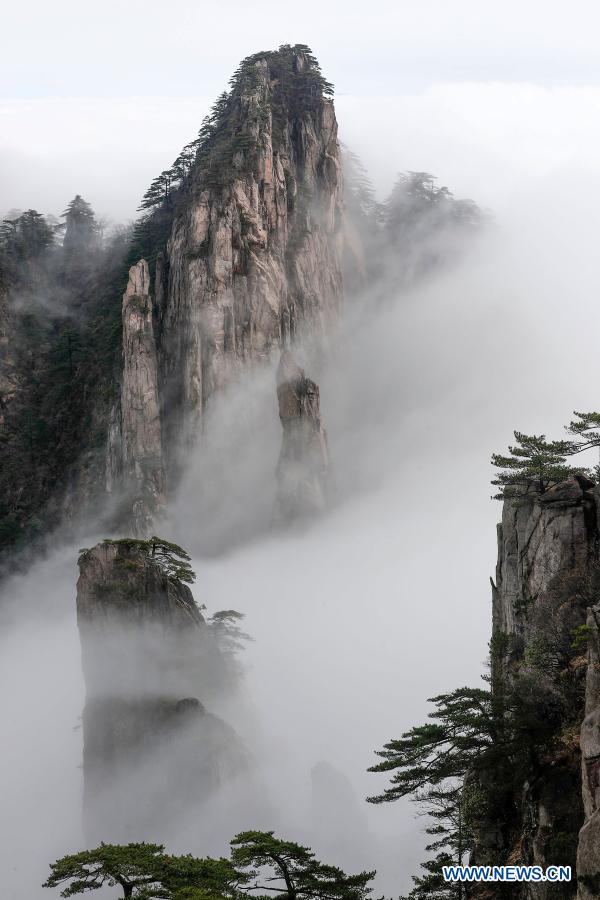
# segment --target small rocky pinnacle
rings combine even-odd
[[[280,418],[283,430],[282,443],[277,469],[277,489],[274,514],[274,524],[288,523],[310,517],[323,511],[328,505],[329,460],[326,433],[321,421],[319,388],[315,382],[308,378],[289,351],[283,351],[277,373],[277,392]]]

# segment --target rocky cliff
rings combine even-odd
[[[329,460],[326,433],[321,422],[319,389],[315,382],[306,377],[304,370],[298,366],[290,352],[282,353],[277,375],[277,390],[279,413],[283,431],[281,450],[277,467],[277,491],[275,503],[274,517],[275,523],[284,523],[306,518],[323,511],[327,507],[329,492]]]
[[[479,830],[474,857],[478,861],[571,865],[579,878],[579,897],[599,897],[598,828],[596,792],[599,749],[596,719],[600,705],[595,607],[600,595],[600,577],[598,573],[598,493],[592,482],[584,476],[576,475],[542,493],[531,485],[503,503],[502,523],[498,527],[498,562],[493,590],[492,685],[497,696],[510,693],[513,710],[525,709],[529,740],[533,748],[535,735],[542,735],[540,747],[530,752],[527,766],[507,792],[496,823],[488,819]],[[575,897],[575,881],[568,885],[532,884],[511,887],[508,896],[538,898]]]
[[[63,246],[56,239],[56,229],[32,209],[4,229],[0,245],[0,458],[0,563],[17,549],[43,545],[49,531],[60,526],[66,533],[82,531],[90,517],[114,533],[147,535],[176,486],[191,445],[203,436],[208,411],[223,387],[309,334],[312,344],[322,342],[342,303],[343,207],[340,150],[331,88],[307,46],[287,46],[245,58],[203,124],[199,135],[153,183],[142,201],[143,213],[130,234],[124,230],[101,243],[92,208],[78,195],[65,212],[67,229]]]
[[[83,719],[84,759],[84,818],[87,840],[137,840],[165,829],[199,809],[221,782],[248,767],[248,758],[233,730],[208,710],[230,686],[230,672],[187,586],[170,573],[150,555],[146,544],[132,540],[103,543],[82,553],[77,591],[77,617],[81,640],[86,697]]]
[[[168,485],[175,481],[183,449],[197,438],[204,411],[217,392],[249,366],[294,343],[307,328],[313,337],[323,335],[337,315],[342,299],[341,251],[342,193],[340,155],[335,114],[328,88],[309,49],[298,46],[256,55],[244,61],[233,79],[231,91],[221,97],[195,149],[193,160],[178,189],[167,196],[145,221],[149,231],[160,219],[164,242],[155,238],[146,246],[151,267],[143,259],[132,271],[124,300],[123,369],[119,414],[114,413],[108,456],[123,456],[123,472],[129,471],[141,502],[131,516],[135,528],[142,534],[147,511],[161,502],[165,462]]]
[[[254,56],[243,62],[221,114],[207,160],[201,154],[190,175],[189,193],[175,219],[167,247],[168,282],[163,317],[163,366],[167,383],[174,385],[179,409],[196,421],[212,394],[244,363],[267,356],[272,348],[286,345],[305,323],[322,330],[335,316],[343,295],[338,242],[342,208],[340,151],[333,102],[324,93],[315,65],[303,49],[285,48],[277,52]]]
[[[120,504],[130,510],[132,532],[136,535],[149,534],[152,530],[154,516],[164,503],[165,475],[163,461],[161,418],[159,404],[158,362],[154,325],[156,316],[150,285],[150,275],[146,261],[142,260],[130,269],[128,283],[123,298],[122,316],[123,330],[123,367],[120,402],[113,410],[109,431],[107,474],[107,488],[112,493],[118,490],[121,494]]]
[[[579,897],[583,900],[591,900],[600,896],[600,626],[600,604],[596,603],[588,611],[586,627],[589,647],[587,664],[585,703],[585,717],[582,724],[581,737],[582,792],[585,821],[579,835],[577,862],[577,868],[579,879]]]

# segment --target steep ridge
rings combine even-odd
[[[232,80],[232,90],[220,98],[179,187],[166,192],[141,226],[146,253],[129,279],[144,278],[144,302],[148,311],[144,326],[145,355],[150,358],[153,327],[158,371],[157,387],[161,422],[156,417],[156,398],[147,396],[147,369],[139,369],[140,342],[131,341],[131,297],[138,296],[131,280],[124,297],[123,374],[118,413],[113,409],[109,448],[111,484],[116,469],[133,485],[134,495],[129,520],[137,533],[143,533],[148,512],[160,506],[164,460],[167,487],[174,485],[185,450],[198,436],[204,410],[217,392],[252,364],[268,358],[273,350],[291,346],[305,328],[314,336],[323,336],[338,314],[343,292],[341,268],[342,182],[337,126],[330,90],[308,48],[298,45],[246,58]],[[137,429],[153,431],[150,449],[143,449],[130,430],[134,421]],[[148,469],[148,452],[153,457],[153,475],[139,476]],[[150,290],[146,276],[146,266],[154,287]],[[168,240],[156,239],[168,230]]]
[[[64,243],[56,242],[56,228],[32,209],[4,227],[0,244],[0,410],[2,421],[3,502],[0,506],[0,558],[11,566],[17,550],[43,549],[50,532],[58,527],[71,536],[83,529],[92,511],[96,525],[110,533],[149,534],[206,423],[206,411],[223,387],[307,334],[315,345],[324,337],[342,304],[343,206],[340,152],[332,91],[308,47],[288,45],[245,58],[203,124],[198,138],[184,148],[174,165],[155,179],[142,201],[143,214],[134,227],[100,242],[93,209],[78,195],[67,210]]]
[[[520,782],[509,790],[497,820],[482,819],[477,830],[473,862],[571,865],[578,878],[578,897],[599,897],[597,790],[598,779],[600,690],[597,669],[598,652],[595,608],[600,587],[598,556],[598,490],[586,476],[576,475],[542,493],[531,483],[503,502],[502,522],[498,527],[498,562],[493,590],[492,685],[497,697],[509,691],[527,705],[529,738],[534,728],[545,733],[543,753],[533,755]],[[538,898],[575,897],[575,874],[570,884],[532,883],[512,886],[506,896]]]

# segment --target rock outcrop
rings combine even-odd
[[[498,559],[496,573],[496,583],[493,589],[493,633],[518,638],[517,645],[527,645],[536,635],[536,610],[543,610],[548,600],[548,592],[555,577],[582,569],[594,558],[597,533],[596,504],[592,482],[583,476],[578,475],[541,493],[533,485],[513,499],[506,500],[503,505],[502,522],[498,527]],[[510,653],[503,657],[504,664],[510,662]]]
[[[16,267],[10,253],[3,253],[3,269],[10,263],[10,280],[0,275],[0,417],[4,416],[9,441],[3,441],[4,470],[18,469],[4,478],[7,514],[0,524],[0,549],[44,538],[58,523],[79,532],[91,514],[113,533],[145,535],[153,532],[166,497],[172,497],[190,449],[207,425],[206,411],[223,387],[310,332],[312,341],[323,340],[341,305],[344,207],[339,144],[332,93],[308,47],[288,45],[244,59],[202,126],[199,135],[152,184],[131,242],[115,237],[104,250],[98,243],[92,208],[78,195],[69,206],[64,245],[51,248],[52,234],[39,215],[30,210],[16,229],[31,227],[17,256],[26,255]],[[123,282],[124,260],[134,261],[127,286]],[[7,309],[7,287],[11,287],[11,321]],[[115,327],[122,306],[122,328]],[[12,407],[14,423],[6,418]]]
[[[123,456],[122,474],[132,482],[134,509],[120,518],[125,530],[147,531],[165,489],[174,487],[187,448],[198,437],[206,408],[217,393],[248,367],[291,345],[307,330],[316,339],[322,339],[339,312],[343,290],[341,269],[343,204],[340,153],[334,107],[325,82],[308,48],[297,46],[245,59],[234,77],[231,92],[222,97],[187,173],[176,193],[150,216],[149,223],[160,223],[149,269],[144,258],[132,269],[123,307],[123,373],[119,414],[114,410],[109,438],[109,485],[115,484],[113,459]]]
[[[585,820],[579,836],[577,863],[577,869],[579,880],[579,897],[583,900],[591,900],[600,896],[600,603],[588,609],[587,624],[589,649],[586,680],[585,715],[581,730],[582,791]]]
[[[143,545],[134,541],[106,542],[82,553],[77,591],[77,617],[81,640],[86,699],[83,720],[84,756],[84,821],[87,840],[131,840],[162,833],[169,825],[198,810],[222,780],[248,767],[248,760],[234,731],[204,707],[216,702],[228,679],[227,664],[221,655],[187,585],[176,579],[150,558]]]
[[[130,521],[132,533],[139,536],[149,536],[153,529],[154,517],[164,502],[165,478],[163,459],[161,418],[159,402],[158,360],[154,326],[154,309],[148,265],[143,259],[130,269],[127,287],[123,297],[122,315],[123,329],[123,369],[119,412],[113,410],[112,420],[109,424],[108,486],[112,491],[115,486],[124,494],[131,509]]]
[[[275,523],[287,523],[309,517],[325,510],[328,504],[329,484],[329,459],[326,433],[321,422],[319,391],[317,384],[306,376],[304,370],[298,366],[290,352],[285,350],[281,357],[277,375],[277,392],[280,418],[283,430],[281,450],[277,467],[277,489],[274,516]]]
[[[578,474],[542,493],[531,485],[503,503],[502,523],[498,527],[498,561],[493,596],[492,683],[504,690],[514,687],[542,720],[553,718],[552,739],[506,802],[501,823],[486,822],[477,836],[474,860],[548,865],[577,865],[581,898],[599,897],[600,883],[593,880],[600,869],[598,843],[600,820],[595,795],[600,747],[596,718],[600,721],[600,680],[596,671],[598,649],[595,613],[587,608],[597,600],[600,583],[598,571],[598,498],[592,481]],[[575,897],[575,875],[570,885],[531,884],[514,887],[514,896],[532,898]],[[591,636],[588,665],[585,653],[586,616]],[[596,887],[585,888],[586,881]]]
[[[255,56],[243,62],[224,108],[215,141],[224,163],[221,167],[200,159],[192,171],[190,193],[175,218],[167,249],[168,279],[163,320],[162,355],[166,388],[179,410],[171,425],[178,429],[182,422],[194,426],[212,395],[249,361],[267,357],[272,349],[287,345],[304,325],[321,332],[336,316],[343,295],[339,244],[342,209],[341,163],[333,101],[324,95],[315,64],[303,49],[283,48],[277,52]]]

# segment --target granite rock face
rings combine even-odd
[[[119,468],[133,495],[133,512],[126,511],[121,520],[127,532],[148,533],[155,510],[160,508],[165,489],[172,490],[189,446],[199,438],[208,402],[214,403],[220,390],[253,366],[308,334],[319,343],[337,317],[342,299],[342,238],[343,202],[340,151],[333,101],[323,92],[310,59],[302,49],[287,48],[242,62],[243,74],[224,102],[223,124],[208,159],[197,157],[171,211],[170,235],[150,268],[144,259],[132,268],[123,306],[123,371],[119,412],[115,407],[109,424],[108,485],[113,490]]]
[[[165,477],[163,462],[162,432],[159,402],[158,358],[154,326],[155,315],[148,265],[143,259],[130,269],[128,283],[123,298],[122,314],[123,330],[123,369],[119,409],[113,409],[109,423],[108,486],[112,491],[114,482],[127,497],[131,508],[131,532],[139,536],[147,536],[152,532],[155,514],[164,503]]]
[[[582,476],[576,476],[541,493],[532,486],[514,499],[506,500],[503,505],[502,521],[498,528],[498,559],[496,571],[496,582],[493,592],[493,631],[520,638],[527,643],[534,635],[535,619],[531,614],[532,609],[543,606],[554,578],[585,566],[593,557],[596,534],[596,505],[592,482]]]
[[[329,459],[326,433],[321,422],[319,389],[315,382],[306,377],[304,370],[298,366],[290,352],[282,353],[277,375],[277,391],[280,419],[283,431],[281,449],[277,467],[277,489],[274,516],[275,523],[287,523],[306,518],[324,511],[328,505],[329,485]]]
[[[587,624],[588,632],[588,660],[586,680],[585,717],[582,724],[580,741],[582,761],[582,792],[585,820],[579,836],[577,867],[579,882],[579,897],[585,900],[591,900],[600,896],[600,603],[588,610]]]
[[[340,152],[333,102],[326,97],[301,98],[295,87],[308,63],[303,53],[290,50],[285,78],[271,54],[250,63],[246,80],[230,101],[228,129],[239,137],[240,150],[234,153],[226,176],[216,185],[208,186],[200,168],[193,176],[192,195],[174,221],[167,249],[168,276],[163,321],[163,363],[166,383],[179,408],[175,423],[182,421],[194,429],[210,397],[249,361],[264,358],[275,348],[287,345],[304,325],[321,333],[336,316],[342,299],[340,239],[342,216],[342,190]]]
[[[102,543],[82,554],[77,589],[77,618],[81,641],[86,697],[83,719],[84,759],[84,823],[87,840],[137,840],[164,832],[172,823],[198,811],[222,781],[248,768],[248,758],[232,728],[205,708],[218,702],[219,693],[227,689],[228,668],[187,586],[167,575],[136,543],[127,541]]]
[[[492,830],[481,838],[474,856],[481,861],[496,853],[495,858],[543,866],[564,862],[567,856],[574,868],[577,845],[578,876],[597,872],[599,827],[594,796],[597,777],[595,761],[600,753],[600,744],[595,718],[600,708],[600,680],[595,672],[596,644],[591,639],[585,691],[583,679],[586,671],[585,648],[573,651],[573,638],[587,618],[591,634],[597,638],[594,610],[586,610],[597,590],[598,540],[597,497],[593,482],[578,474],[542,493],[531,484],[503,503],[502,523],[498,527],[498,561],[493,592],[493,632],[492,673],[506,683],[525,678],[533,691],[558,691],[555,698],[563,705],[565,717],[558,742],[543,757],[515,795],[513,820],[504,822],[503,834]],[[577,890],[574,879],[570,885],[554,886],[544,883],[514,886],[514,896],[546,900],[553,897],[574,897]],[[560,644],[570,660],[567,668],[550,679],[539,662],[541,649],[549,637]],[[579,897],[599,897],[599,883],[590,894],[579,880]],[[577,726],[584,718],[580,743]],[[583,786],[580,773],[583,764]]]

